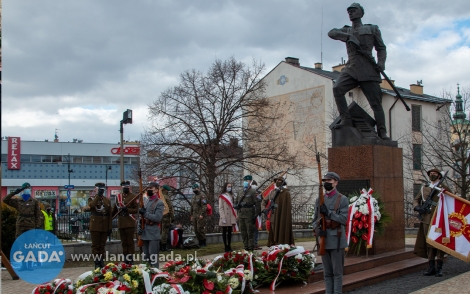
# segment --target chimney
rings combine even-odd
[[[341,72],[342,70],[346,65],[347,64],[342,63],[344,64],[340,64],[332,67],[333,72]]]
[[[423,95],[423,86],[418,84],[411,84],[410,87],[410,92],[414,94]]]
[[[393,89],[389,83],[386,81],[388,80],[382,79],[382,82],[380,83],[380,87],[384,89],[393,90]],[[390,80],[393,84],[394,86],[395,84],[395,80]]]
[[[285,62],[292,65],[296,66],[300,67],[299,58],[291,57],[286,57],[285,60]]]
[[[322,69],[322,63],[318,62],[314,64],[314,68],[317,69]]]

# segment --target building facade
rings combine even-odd
[[[120,144],[96,143],[23,141],[18,137],[10,137],[1,141],[2,188],[1,193],[2,198],[19,187],[25,182],[29,182],[32,187],[32,196],[40,201],[49,203],[57,213],[65,213],[69,211],[82,211],[87,205],[87,200],[96,182],[105,182],[107,186],[106,195],[112,199],[120,192]],[[124,178],[132,180],[137,178],[137,173],[140,163],[140,148],[138,144],[124,144]],[[70,194],[69,206],[67,199]],[[73,190],[67,188],[73,186]]]

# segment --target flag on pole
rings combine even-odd
[[[446,191],[444,192],[440,191],[438,204],[432,219],[431,224],[426,240],[428,244],[466,262],[470,262],[470,201],[457,196]]]

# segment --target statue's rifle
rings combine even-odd
[[[405,107],[407,111],[410,111],[410,107],[407,104],[402,97],[399,92],[389,78],[385,73],[384,70],[380,70],[378,67],[378,65],[372,56],[366,52],[359,48],[361,47],[357,46],[357,52],[364,56],[383,76],[392,88],[395,93],[396,93],[397,97],[401,100]]]
[[[315,154],[316,158],[318,171],[319,185],[319,202],[320,206],[325,204],[324,203],[324,196],[323,189],[321,185],[322,181],[322,174],[320,156],[320,152],[318,152],[317,148],[316,137],[314,137],[315,150]],[[326,243],[325,236],[319,236],[319,240],[318,245],[319,249],[318,252],[319,255],[325,255],[326,253]],[[326,216],[323,214],[321,214],[321,229],[324,230],[326,229]],[[319,212],[319,208],[320,207],[316,208]]]
[[[145,191],[149,186],[146,186],[142,191],[142,184],[140,181],[140,186],[141,192],[133,197],[128,203],[123,206],[119,208],[118,212],[113,216],[113,219],[117,217],[121,211],[123,207],[127,207],[128,206],[133,202],[139,198],[139,202]],[[142,203],[141,205],[143,205]]]

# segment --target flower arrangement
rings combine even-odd
[[[33,289],[32,294],[44,294],[48,293],[67,294],[73,294],[73,284],[71,280],[69,279],[55,279],[54,281],[46,284],[40,285]]]
[[[383,236],[385,225],[390,222],[390,216],[385,212],[384,205],[378,194],[371,189],[368,190],[362,189],[360,196],[354,195],[349,198],[349,205],[348,216],[346,226],[346,235],[349,246],[349,249],[357,255],[359,255],[362,248],[371,248],[374,235]]]
[[[65,294],[80,293],[87,294],[95,293],[102,294],[130,294],[163,293],[174,294],[178,293],[187,294],[191,293],[216,294],[230,293],[234,294],[251,293],[255,292],[254,288],[266,283],[271,283],[271,288],[275,287],[276,283],[287,280],[306,281],[313,272],[316,257],[300,246],[279,245],[271,247],[268,251],[259,256],[254,253],[242,251],[226,253],[217,257],[213,260],[178,260],[165,263],[162,270],[148,267],[144,264],[134,265],[108,263],[105,267],[89,271],[79,276],[74,284],[68,279],[57,279],[51,283],[39,286],[34,289],[32,294],[58,293]]]
[[[265,270],[260,277],[260,283],[271,283],[270,289],[274,291],[276,284],[286,280],[293,281],[307,281],[308,277],[313,274],[316,260],[315,255],[307,251],[305,251],[303,247],[290,245],[279,245],[270,247],[268,252],[262,252],[262,258],[265,265]]]

